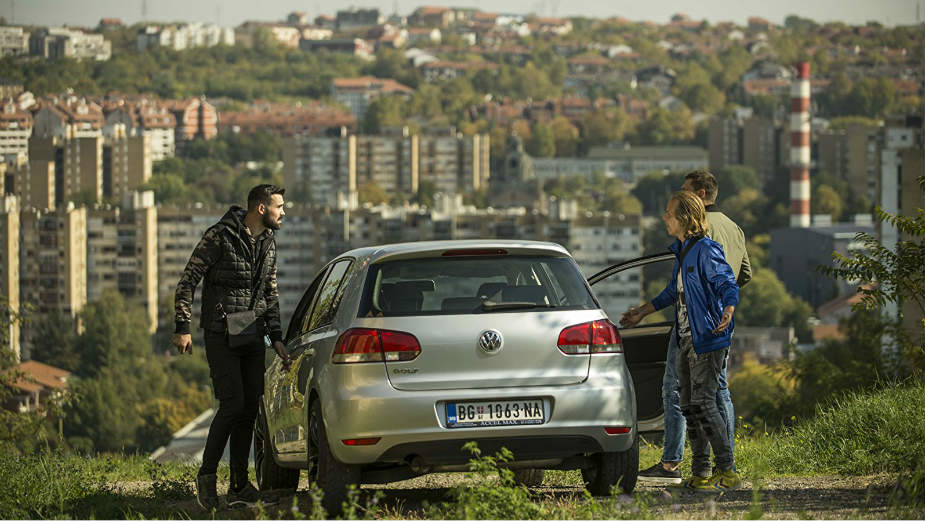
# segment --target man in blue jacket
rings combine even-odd
[[[705,236],[707,228],[706,213],[702,200],[691,192],[684,191],[673,194],[663,217],[668,233],[676,238],[670,249],[677,256],[671,281],[655,299],[638,308],[630,308],[621,319],[621,327],[632,327],[647,315],[670,305],[675,304],[676,322],[675,333],[679,347],[677,362],[681,408],[687,423],[687,430],[693,453],[693,476],[682,483],[683,487],[694,489],[732,489],[741,487],[741,481],[735,470],[734,459],[724,420],[717,406],[716,396],[733,329],[733,316],[738,300],[738,287],[732,268],[727,264],[721,245]],[[709,453],[712,446],[717,472],[713,475]]]

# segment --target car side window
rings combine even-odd
[[[326,279],[319,293],[309,319],[303,324],[302,333],[310,331],[331,323],[333,319],[342,295],[341,286],[346,279],[346,275],[352,263],[352,259],[346,259],[333,265],[329,271]]]
[[[301,325],[305,322],[306,316],[310,310],[313,299],[322,281],[327,270],[323,270],[317,275],[304,294],[290,320],[285,339],[286,343],[290,342],[294,337],[301,335]]]

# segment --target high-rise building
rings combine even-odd
[[[20,331],[20,323],[16,318],[20,311],[20,213],[18,197],[5,195],[0,202],[0,304],[5,307],[0,312],[8,313],[5,318],[9,330],[4,332],[9,344],[0,348],[11,349],[17,362],[21,358]]]
[[[337,206],[340,201],[349,199],[360,187],[370,184],[377,186],[389,195],[413,195],[422,182],[432,183],[435,190],[447,193],[461,193],[485,187],[489,176],[489,136],[481,134],[466,136],[457,133],[452,129],[442,129],[414,136],[405,129],[389,129],[386,133],[378,135],[342,135],[338,137],[294,136],[284,141],[284,167],[283,174],[286,186],[291,188],[293,199],[319,205]]]
[[[33,208],[23,208],[20,214],[21,234],[20,265],[20,305],[30,303],[38,313],[58,312],[73,315],[80,311],[87,302],[87,252],[87,209],[69,204],[51,212]]]
[[[880,128],[856,124],[843,129],[823,131],[818,134],[817,139],[818,158],[817,163],[817,171],[833,174],[837,179],[845,181],[856,195],[866,197],[869,202],[877,201],[879,140]]]
[[[126,194],[131,192],[143,184],[152,176],[152,161],[149,135],[143,134],[132,136],[128,135],[124,127],[117,124],[103,146],[102,175],[102,194],[104,198],[119,200]]]
[[[121,207],[109,208],[98,207],[87,211],[87,301],[98,300],[106,290],[116,291],[128,300],[140,303],[147,313],[151,334],[157,329],[158,278],[157,273],[158,258],[157,237],[157,209],[155,205],[153,191],[125,193]]]

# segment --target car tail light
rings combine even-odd
[[[629,433],[632,429],[629,427],[605,427],[604,429],[606,434],[610,435],[625,434]]]
[[[412,360],[420,354],[421,350],[420,345],[414,336],[403,332],[362,328],[352,328],[341,334],[337,341],[332,357],[333,363],[341,364],[348,363],[362,363],[388,361],[405,361]]]
[[[561,352],[567,355],[575,355],[605,353],[615,353],[622,352],[622,344],[616,327],[609,320],[603,319],[597,321],[579,324],[567,327],[560,332],[557,345]]]
[[[381,437],[370,437],[368,438],[345,439],[341,440],[344,445],[351,446],[365,446],[374,445],[380,441]]]

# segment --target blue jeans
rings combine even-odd
[[[671,329],[663,385],[664,429],[664,440],[663,455],[661,461],[667,463],[680,463],[683,457],[686,429],[686,421],[681,410],[677,366],[678,340],[675,329]],[[720,378],[720,385],[716,395],[717,406],[726,426],[731,448],[734,454],[734,410],[729,391],[726,376],[728,356],[723,362]]]

